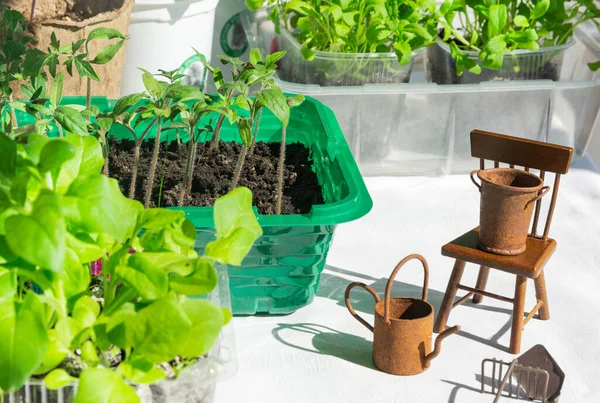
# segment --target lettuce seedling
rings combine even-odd
[[[207,245],[205,255],[200,256],[194,251],[196,232],[182,210],[144,209],[141,204],[122,195],[116,181],[99,173],[104,162],[101,146],[96,138],[73,136],[62,139],[52,139],[34,133],[18,142],[0,133],[0,314],[0,389],[4,392],[16,391],[34,374],[42,376],[48,389],[60,388],[79,380],[75,403],[86,402],[93,398],[108,401],[140,401],[131,384],[154,383],[169,376],[162,368],[174,358],[180,357],[182,362],[194,363],[212,347],[221,329],[231,319],[231,313],[198,296],[211,292],[218,283],[214,263],[239,265],[253,243],[262,233],[251,206],[252,194],[247,188],[239,188],[216,200],[214,210],[216,239]],[[102,262],[103,298],[92,298],[90,268],[99,258]]]

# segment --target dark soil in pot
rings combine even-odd
[[[550,55],[532,54],[527,56],[521,55],[514,57],[507,54],[504,59],[502,67],[496,70],[490,70],[483,67],[480,74],[473,74],[465,70],[461,76],[456,76],[456,61],[451,57],[450,52],[443,48],[438,44],[430,46],[427,50],[427,56],[426,70],[428,81],[440,84],[475,84],[488,81],[546,80],[558,81],[560,77],[560,71],[557,67],[557,62],[562,63],[562,57],[558,58],[554,55]]]
[[[241,147],[238,143],[220,141],[218,153],[208,156],[208,143],[198,143],[197,158],[192,185],[191,197],[184,202],[184,206],[212,206],[215,199],[228,192]],[[309,149],[300,143],[286,144],[286,164],[284,172],[284,184],[282,204],[282,214],[304,214],[310,212],[312,206],[324,203],[321,187],[312,168]],[[275,214],[278,173],[279,143],[268,143],[258,142],[253,156],[247,155],[238,186],[246,186],[253,191],[253,202],[261,214]],[[158,198],[161,193],[160,207],[177,207],[185,168],[187,146],[183,145],[180,150],[174,140],[167,148],[163,146],[157,166],[154,182],[152,206],[158,206]],[[109,175],[118,180],[123,193],[128,195],[131,181],[131,173],[133,165],[134,143],[129,140],[110,140]],[[153,151],[153,141],[142,144],[140,152],[140,159],[136,184],[135,199],[143,202]]]

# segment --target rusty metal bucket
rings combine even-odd
[[[473,170],[470,175],[473,182],[479,189],[481,194],[480,211],[479,248],[491,253],[503,255],[517,255],[524,252],[526,248],[526,242],[535,202],[545,195],[549,191],[550,186],[543,186],[543,180],[532,173],[512,168],[496,168],[484,170]],[[475,173],[481,181],[481,185],[476,182],[473,176]]]
[[[386,287],[384,301],[380,300],[379,296],[371,287],[359,282],[351,283],[347,288],[345,294],[345,302],[349,311],[357,320],[374,333],[373,350],[373,361],[376,367],[382,371],[396,375],[414,375],[422,372],[429,368],[431,361],[440,353],[442,340],[446,337],[461,330],[458,325],[447,329],[438,336],[435,342],[435,349],[431,352],[434,317],[434,307],[427,302],[429,270],[425,258],[418,254],[414,254],[406,257],[396,266],[389,279]],[[402,297],[390,298],[390,293],[396,274],[404,264],[413,259],[421,260],[424,270],[424,281],[422,299],[417,299]],[[351,304],[349,296],[352,289],[357,286],[366,289],[375,299],[375,323],[374,328],[356,313]]]

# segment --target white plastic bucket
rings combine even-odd
[[[136,0],[134,9],[131,15],[129,30],[130,39],[128,41],[120,96],[145,90],[138,67],[144,68],[152,73],[158,73],[159,69],[170,70],[181,68],[181,72],[186,74],[186,84],[195,85],[203,89],[205,83],[206,73],[204,68],[197,60],[193,48],[210,59],[212,49],[215,12],[219,0]]]

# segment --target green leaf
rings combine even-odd
[[[239,134],[243,144],[247,147],[250,147],[252,140],[252,133],[251,126],[249,118],[238,117],[237,124]]]
[[[300,51],[302,56],[308,61],[312,61],[315,57],[315,52],[311,49],[304,45],[303,44]]]
[[[247,188],[243,187],[239,187],[214,201],[214,218],[217,240],[209,243],[206,248],[206,255],[211,257],[224,264],[240,265],[243,259],[250,249],[255,241],[262,235],[262,230],[257,220],[252,207],[252,192]]]
[[[91,31],[88,36],[87,40],[88,44],[92,39],[102,39],[107,40],[119,38],[124,39],[126,38],[124,34],[117,30],[112,28],[100,27],[101,28],[96,28]]]
[[[100,81],[99,77],[93,68],[90,62],[84,59],[83,57],[77,56],[73,60],[78,73],[80,77],[87,77],[95,81]]]
[[[530,20],[536,20],[545,15],[548,10],[550,5],[550,1],[548,0],[539,0],[535,6],[531,11]]]
[[[96,319],[100,313],[100,307],[99,303],[95,301],[92,297],[88,296],[81,296],[77,301],[74,306],[71,316],[76,320],[80,322],[84,327],[89,327],[93,325]]]
[[[141,203],[129,199],[122,195],[116,180],[110,179],[103,175],[94,175],[76,179],[70,187],[64,200],[65,212],[71,222],[85,231],[93,233],[102,232],[108,234],[118,242],[123,242],[132,235],[136,227],[137,219],[143,208]]]
[[[0,301],[13,299],[17,292],[17,270],[10,270],[0,267]]]
[[[521,15],[517,15],[514,19],[513,21],[516,26],[519,27],[528,27],[529,25],[527,18]]]
[[[195,296],[203,295],[212,291],[216,286],[218,282],[218,276],[212,264],[209,260],[202,258],[198,258],[193,263],[193,269],[192,273],[186,276],[180,275],[173,275],[169,277],[169,284],[172,290],[180,294]]]
[[[64,106],[58,106],[54,113],[54,117],[61,126],[66,130],[74,134],[82,136],[88,136],[87,125],[88,123],[81,114],[81,113],[74,109],[70,107]]]
[[[287,99],[287,102],[290,108],[296,107],[300,105],[304,102],[305,98],[304,95],[300,94],[298,94],[294,96]]]
[[[171,294],[153,302],[138,312],[136,316],[127,322],[127,331],[131,336],[133,351],[132,358],[142,358],[154,362],[162,362],[170,360],[178,354],[180,344],[189,339],[192,324],[183,311],[181,305],[175,301]],[[155,325],[160,322],[160,326]]]
[[[249,10],[250,9],[251,11],[255,11],[261,7],[264,2],[264,0],[245,0],[245,4]]]
[[[79,137],[81,136],[70,136],[62,140],[69,143],[75,147],[76,156],[65,163],[62,167],[57,182],[57,192],[64,194],[75,179],[81,176],[94,175],[99,173],[104,164],[104,159],[101,146],[96,138],[91,136]]]
[[[146,89],[150,95],[156,98],[160,97],[162,93],[162,88],[158,80],[156,80],[152,74],[148,71],[144,69],[139,68],[143,73],[142,78],[144,85]]]
[[[152,262],[136,253],[130,257],[129,261],[127,266],[118,266],[116,272],[123,282],[135,290],[144,300],[156,300],[166,295],[168,291],[168,284],[167,273],[154,265]]]
[[[208,352],[213,346],[222,328],[227,322],[229,318],[223,309],[217,306],[208,300],[194,299],[187,299],[182,305],[184,311],[186,315],[190,320],[192,324],[190,336],[185,342],[181,344],[178,355],[185,357],[195,357],[200,356]]]
[[[139,218],[138,229],[157,229],[165,227],[169,224],[180,221],[185,217],[185,213],[180,210],[168,210],[161,208],[149,208],[143,210]]]
[[[0,134],[0,175],[11,177],[15,175],[16,171],[17,151],[17,147],[16,143],[7,136],[3,134]]]
[[[401,42],[403,43],[394,43],[393,47],[401,65],[405,65],[409,63],[412,57],[412,50],[409,44],[405,42]]]
[[[78,321],[71,317],[63,317],[65,318],[59,319],[55,327],[56,331],[57,339],[65,346],[69,346],[70,348],[72,342],[79,333],[83,330],[84,326]]]
[[[271,111],[284,126],[287,126],[289,122],[290,109],[288,105],[287,100],[281,89],[277,87],[278,88],[270,88],[263,90],[256,95],[256,102],[259,107],[265,107]]]
[[[50,91],[50,100],[53,105],[58,106],[62,98],[63,88],[64,77],[64,73],[60,72],[56,74],[56,75],[52,83]]]
[[[596,71],[599,69],[600,69],[600,61],[595,61],[597,62],[588,63],[588,66],[591,70],[595,72]]]
[[[76,380],[76,378],[71,377],[64,369],[60,368],[53,370],[45,376],[44,381],[46,387],[50,390],[57,390],[67,386]]]
[[[9,300],[0,301],[0,351],[0,388],[5,392],[15,391],[19,389],[41,363],[48,345],[48,332],[46,327],[44,306],[34,294],[28,293],[22,303]]]
[[[128,359],[120,364],[119,368],[122,370],[124,376],[131,382],[139,384],[152,384],[157,382],[160,380],[165,378],[166,374],[153,363],[149,361],[141,359],[135,360],[130,360]]]
[[[68,142],[60,139],[53,139],[45,144],[42,149],[40,155],[38,167],[41,172],[53,172],[53,176],[57,175],[64,163],[76,157],[76,150],[74,146]]]
[[[507,9],[505,4],[499,4],[495,5],[491,5],[489,8],[489,17],[486,25],[488,38],[493,38],[498,35],[502,34],[507,22]]]
[[[262,63],[262,57],[259,50],[255,48],[250,51],[249,59],[250,57],[250,63],[254,66],[258,65],[261,61]]]
[[[45,374],[49,371],[57,367],[67,356],[70,352],[69,346],[65,346],[57,337],[55,329],[50,329],[48,332],[49,343],[42,360],[39,366],[35,369],[34,374],[37,375]]]
[[[6,240],[13,253],[29,263],[58,272],[62,269],[62,264],[65,254],[65,248],[64,239],[66,235],[66,226],[64,220],[56,206],[48,204],[39,207],[29,216],[21,214],[11,216],[6,219],[6,227],[11,229],[11,234]]]
[[[127,384],[120,374],[112,369],[92,367],[84,370],[80,376],[78,390],[73,403],[139,403],[140,399],[136,393],[135,389]]]
[[[120,41],[110,44],[103,48],[90,63],[95,64],[101,65],[110,62],[122,47],[124,44],[124,40],[120,40]]]
[[[121,115],[122,113],[126,111],[131,107],[135,105],[144,98],[144,94],[140,93],[136,93],[127,95],[119,99],[113,108],[113,112],[115,116]]]
[[[72,233],[67,233],[66,243],[69,248],[76,254],[78,260],[82,263],[88,263],[96,261],[102,257],[104,253],[102,249],[97,245],[93,241],[91,238],[86,242],[71,234]],[[88,235],[83,233],[82,233],[81,236]]]
[[[177,99],[181,101],[198,100],[204,100],[205,97],[202,91],[197,88],[193,86],[175,85],[177,86],[170,86],[165,94],[165,98]]]

